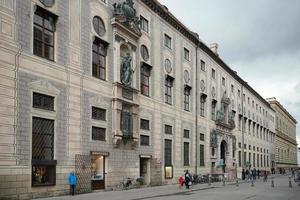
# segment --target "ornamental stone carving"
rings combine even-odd
[[[127,27],[132,29],[136,32],[140,33],[140,29],[139,27],[140,21],[136,14],[136,10],[134,8],[134,2],[131,0],[127,0],[121,3],[115,3],[113,4],[114,10],[114,16],[118,18],[118,21],[125,25]]]
[[[131,67],[131,64],[132,58],[129,53],[127,53],[125,58],[123,58],[121,65],[121,81],[124,85],[126,87],[130,87],[132,82],[132,77],[133,71]]]

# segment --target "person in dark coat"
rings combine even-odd
[[[189,187],[191,183],[191,176],[188,171],[189,170],[186,170],[185,177],[185,181],[186,189],[189,189]]]
[[[242,180],[245,180],[245,171],[246,170],[242,169]]]
[[[260,170],[258,168],[257,172],[257,176],[259,180],[260,178]]]
[[[257,172],[255,168],[253,168],[252,175],[253,179],[256,180],[256,178]]]
[[[69,175],[68,180],[70,187],[70,192],[73,197],[75,195],[75,191],[77,183],[77,178],[74,172],[71,172]]]
[[[248,180],[250,176],[249,170],[247,168],[245,173],[246,177],[247,181]]]

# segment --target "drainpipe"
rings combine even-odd
[[[196,88],[195,105],[195,126],[196,142],[196,146],[195,151],[196,149],[195,156],[195,173],[197,176],[198,172],[197,174],[198,169],[197,171],[198,157],[198,125],[197,127],[198,119],[198,48],[199,50],[198,45],[197,43],[196,52]]]
[[[18,45],[18,50],[16,54],[15,55],[15,63],[14,70],[15,82],[14,95],[15,99],[14,104],[14,145],[14,156],[16,160],[16,165],[18,165],[17,152],[17,146],[16,141],[17,143],[17,139],[16,137],[17,133],[18,111],[18,80],[19,62],[19,58],[23,50],[21,45]]]
[[[244,148],[244,131],[245,127],[244,118],[244,95],[243,91],[244,83],[242,83],[241,90],[241,97],[242,101],[241,105],[242,109],[242,154],[241,152],[242,156],[241,154],[242,164],[242,168],[245,168]]]

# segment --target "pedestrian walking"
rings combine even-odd
[[[267,182],[268,176],[267,171],[264,171],[264,177],[263,181],[266,182]]]
[[[178,185],[180,190],[181,189],[185,181],[184,180],[183,176],[179,176],[178,181]]]
[[[191,183],[192,183],[191,180],[191,176],[188,171],[189,170],[186,170],[185,177],[185,181],[186,189],[190,189]]]
[[[257,172],[257,176],[259,180],[260,178],[260,170],[258,168]]]
[[[245,180],[245,171],[246,170],[242,169],[242,180]]]
[[[75,191],[77,183],[77,178],[74,172],[71,172],[69,175],[68,179],[70,187],[70,193],[73,197],[75,195]]]
[[[253,168],[253,174],[252,175],[254,180],[256,180],[256,176],[257,172],[255,168]]]
[[[293,179],[294,177],[295,179],[295,171],[292,167],[291,171]]]
[[[246,175],[246,179],[249,180],[250,174],[249,170],[247,168],[245,174]]]

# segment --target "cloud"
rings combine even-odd
[[[184,1],[180,0],[160,0],[161,3],[165,4],[174,15],[193,31],[198,33],[201,39],[208,44],[214,42],[219,43],[219,56],[256,90],[265,98],[275,96],[288,111],[297,119],[298,123],[297,129],[298,135],[298,139],[300,142],[300,38],[300,14],[299,10],[300,6],[300,1],[296,0],[283,1],[265,0],[254,0],[250,1],[232,0],[188,0]]]

